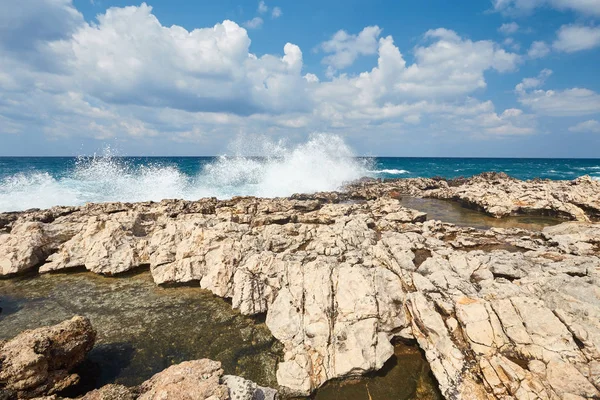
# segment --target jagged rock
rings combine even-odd
[[[14,227],[10,234],[0,234],[0,275],[5,276],[20,273],[28,270],[43,262],[47,254],[47,239],[44,230],[44,224],[37,222],[24,222]]]
[[[83,266],[93,272],[109,275],[113,275],[131,270],[137,266],[148,263],[148,256],[145,250],[147,242],[136,237],[138,216],[128,214],[123,216],[119,215],[113,218],[107,215],[90,217],[80,228],[78,233],[73,236],[67,241],[60,245],[57,252],[53,253],[44,265],[40,268],[40,272],[46,272]]]
[[[32,398],[40,395],[56,393],[78,382],[80,377],[72,372],[73,368],[79,364],[94,344],[96,334],[87,318],[77,316],[69,320],[54,326],[25,331],[3,344],[0,350],[0,386],[6,390],[13,391],[21,398]]]
[[[580,177],[572,181],[537,180],[523,181],[510,177],[503,173],[483,173],[466,179],[449,180],[422,178],[400,179],[382,182],[364,181],[350,185],[348,189],[352,196],[372,199],[387,196],[395,196],[406,194],[413,196],[457,200],[463,204],[483,211],[496,217],[519,214],[551,215],[562,218],[580,221],[600,221],[600,183],[588,176]]]
[[[544,228],[542,233],[546,239],[550,241],[552,245],[555,245],[561,252],[579,255],[595,254],[600,248],[600,224],[587,224],[565,223],[558,225]]]
[[[248,315],[266,313],[266,324],[286,350],[277,372],[278,382],[287,393],[307,395],[330,379],[360,375],[380,368],[393,353],[393,338],[415,338],[423,350],[446,398],[593,398],[600,387],[600,234],[597,223],[569,222],[536,233],[520,229],[472,229],[435,221],[424,221],[425,214],[402,207],[395,198],[401,193],[459,200],[498,216],[517,213],[550,214],[572,219],[597,220],[599,184],[583,178],[572,182],[522,182],[500,174],[487,174],[454,182],[432,179],[419,179],[384,182],[364,181],[350,186],[346,192],[299,195],[286,199],[235,198],[225,201],[206,199],[196,202],[172,200],[155,203],[89,205],[64,211],[32,212],[5,217],[5,232],[0,234],[0,257],[3,275],[25,271],[41,263],[40,272],[57,271],[78,266],[109,276],[148,264],[156,284],[194,282],[217,295],[231,299],[233,307]],[[168,379],[157,378],[146,386],[146,395],[155,396],[158,383],[175,392],[175,381],[185,375],[179,366]]]
[[[148,380],[141,384],[139,389],[140,393],[139,400],[179,399],[184,400],[229,400],[229,391],[226,385],[221,382],[223,371],[219,362],[206,359],[201,360],[187,361],[170,367],[165,370],[158,373]]]

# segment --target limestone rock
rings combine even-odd
[[[0,215],[0,275],[21,273],[41,265],[40,272],[58,271],[82,266],[98,274],[113,275],[148,265],[156,284],[194,282],[218,296],[231,299],[232,305],[246,315],[266,314],[266,324],[284,348],[284,360],[278,365],[277,380],[285,393],[307,395],[330,379],[355,376],[379,369],[393,353],[392,341],[397,338],[414,338],[423,350],[444,396],[454,399],[490,398],[593,398],[600,387],[600,239],[598,220],[600,183],[583,178],[573,181],[520,181],[501,174],[483,174],[472,178],[452,181],[422,178],[380,182],[368,179],[348,186],[345,191],[269,199],[241,197],[228,200],[204,199],[194,202],[175,200],[130,204],[114,203]],[[436,221],[425,221],[425,214],[402,207],[396,197],[403,194],[456,200],[496,216],[533,213],[583,221],[565,223],[536,232],[513,228],[480,230]],[[229,382],[230,390],[249,396],[256,386],[236,378],[221,378],[220,367],[206,360],[172,367],[145,383],[143,395],[149,398],[184,395],[194,389],[209,396],[227,396],[223,382]],[[206,377],[192,383],[186,377]]]
[[[223,383],[229,388],[229,398],[232,400],[277,400],[277,392],[275,389],[258,386],[257,384],[241,377],[230,375],[224,375],[222,379]]]
[[[132,390],[124,386],[115,384],[109,384],[97,389],[89,392],[84,395],[80,400],[133,400],[137,397],[133,394]]]
[[[77,316],[69,320],[54,326],[25,331],[3,344],[0,350],[0,386],[17,393],[20,398],[29,398],[37,395],[50,394],[60,391],[78,382],[80,377],[71,372],[84,358],[87,353],[93,347],[96,334],[87,318]]]
[[[28,270],[43,262],[47,255],[47,238],[45,234],[43,224],[38,222],[27,222],[18,225],[12,230],[10,234],[4,234],[0,233],[0,276],[10,275],[20,273]]]
[[[221,383],[221,379],[223,371],[219,362],[206,359],[201,360],[187,361],[170,367],[156,374],[151,378],[140,385],[140,393],[139,400],[179,399],[184,400],[229,400],[229,391],[226,385]]]
[[[569,181],[532,180],[524,181],[512,178],[503,173],[483,173],[470,178],[451,180],[419,178],[391,180],[383,183],[375,181],[364,181],[350,185],[348,189],[355,197],[377,198],[387,196],[391,193],[406,194],[413,196],[457,200],[463,204],[483,211],[493,216],[499,217],[518,214],[552,215],[561,218],[580,221],[600,221],[600,182],[585,176]]]

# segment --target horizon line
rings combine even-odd
[[[265,158],[273,156],[255,155],[229,155],[225,154],[217,155],[112,155],[108,156],[92,154],[93,155],[0,155],[0,159],[7,158],[74,158],[81,157],[85,158],[94,157],[125,158],[215,158],[224,156],[229,157],[242,157]],[[547,157],[529,157],[507,156],[393,156],[371,155],[357,155],[350,158],[393,158],[416,159],[504,159],[559,160],[570,160],[574,159],[585,160],[600,160],[600,157]]]

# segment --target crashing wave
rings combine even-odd
[[[408,174],[411,172],[410,171],[402,169],[383,169],[381,170],[372,170],[368,171],[369,173],[376,174],[384,174],[395,175]]]
[[[79,205],[89,202],[104,202],[113,201],[130,202],[178,198],[190,200],[206,197],[228,198],[238,195],[251,195],[265,197],[289,196],[294,193],[304,193],[337,190],[345,183],[368,175],[367,161],[357,159],[347,144],[338,136],[316,133],[305,142],[294,146],[286,146],[281,143],[254,140],[250,149],[239,145],[232,155],[224,155],[203,166],[197,175],[189,175],[179,170],[176,166],[154,163],[135,165],[123,158],[114,156],[110,150],[101,156],[79,158],[72,169],[62,176],[54,176],[49,172],[37,172],[21,173],[0,179],[0,211],[15,211],[33,208],[46,208],[56,205]],[[258,158],[242,154],[249,152],[267,155]]]

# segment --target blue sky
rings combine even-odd
[[[299,143],[316,131],[342,136],[359,155],[405,156],[600,157],[600,0],[508,0],[399,2],[395,1],[218,1],[149,0],[145,3],[102,0],[0,0],[0,151],[0,155],[66,155],[89,154],[110,146],[125,155],[209,155],[226,153],[230,142],[243,135],[250,143],[258,137]]]

